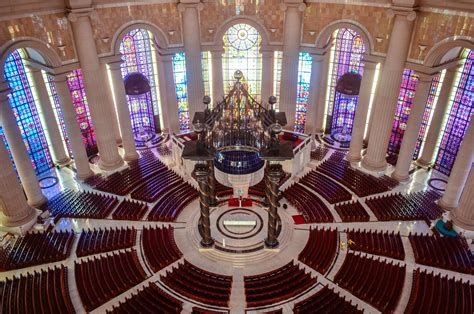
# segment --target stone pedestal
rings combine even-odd
[[[453,220],[454,224],[464,229],[474,231],[474,171],[472,165],[467,180],[463,190],[459,204],[459,206],[451,211],[450,216]]]

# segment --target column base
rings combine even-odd
[[[267,237],[264,241],[265,245],[266,248],[270,249],[274,249],[278,247],[279,245],[279,244],[278,240],[270,241]]]
[[[384,160],[380,162],[375,162],[367,159],[369,158],[365,157],[362,160],[361,165],[366,169],[372,171],[382,171],[386,170],[387,166],[387,162]]]
[[[99,168],[106,171],[112,171],[120,167],[124,164],[124,160],[120,157],[116,161],[111,163],[107,162],[104,162],[103,159],[100,158],[99,162]],[[100,155],[98,156],[100,157]]]
[[[205,241],[203,238],[200,242],[201,247],[206,248],[210,248],[214,246],[214,239],[211,238],[209,241]]]
[[[399,174],[395,172],[394,171],[391,175],[391,177],[395,179],[399,182],[404,182],[409,180],[410,176],[409,174]]]
[[[449,216],[453,221],[454,225],[460,228],[471,231],[474,231],[474,221],[465,219],[456,215],[456,210],[452,210],[454,211],[451,211]]]
[[[60,166],[58,167],[63,167],[68,165],[72,162],[71,158],[67,157],[66,158],[61,160],[55,161],[54,160],[55,165]]]
[[[136,151],[130,154],[124,155],[123,159],[127,162],[131,161],[136,160],[139,158],[139,155]]]
[[[34,208],[39,208],[43,205],[49,200],[42,194],[42,197],[40,199],[36,200],[27,200],[28,205],[29,205]]]
[[[83,181],[84,181],[89,178],[93,176],[94,175],[96,174],[91,170],[89,172],[82,174],[76,173],[75,176],[78,180]]]
[[[418,159],[415,161],[418,166],[426,168],[427,167],[431,167],[432,165],[432,163],[421,159]]]
[[[348,160],[350,162],[360,162],[362,158],[360,154],[358,155],[348,155],[346,156],[346,160]]]
[[[17,217],[6,216],[0,213],[0,230],[5,231],[4,228],[13,229],[18,229],[15,233],[19,233],[23,234],[31,228],[35,224],[37,220],[38,212],[34,208],[28,207],[27,211],[27,215],[21,218]]]
[[[458,203],[457,205],[455,204],[448,203],[442,198],[436,203],[445,210],[448,211],[450,211],[458,207]]]

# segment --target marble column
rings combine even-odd
[[[432,163],[435,156],[436,146],[438,139],[442,134],[442,126],[445,115],[450,103],[450,96],[455,82],[456,74],[459,68],[457,67],[446,70],[436,106],[433,113],[430,125],[428,129],[426,138],[421,155],[417,161],[420,166],[430,166]]]
[[[118,113],[115,106],[113,91],[111,86],[111,82],[109,80],[109,75],[106,63],[101,63],[101,68],[103,72],[105,78],[107,79],[106,88],[108,100],[106,103],[110,105],[110,109],[111,115],[109,119],[109,120],[113,127],[115,139],[117,144],[121,144],[122,142],[122,138],[121,131],[118,119]]]
[[[363,140],[364,134],[370,102],[372,88],[374,81],[377,63],[365,60],[363,74],[354,121],[351,137],[349,152],[346,159],[352,162],[357,162],[361,160],[361,153],[363,146]]]
[[[81,180],[84,180],[95,174],[91,170],[80,127],[77,121],[76,112],[71,96],[67,81],[67,72],[53,76],[54,80],[58,97],[59,97],[61,109],[67,134],[71,147],[73,157],[76,170],[76,177]]]
[[[201,49],[200,33],[199,12],[203,8],[203,4],[198,0],[179,0],[178,9],[181,13],[183,29],[183,39],[185,55],[187,84],[188,102],[190,118],[192,120],[195,112],[204,110],[203,98],[205,93],[204,90],[204,84],[202,74]]]
[[[218,50],[216,51],[211,51],[212,73],[212,94],[213,92],[212,99],[212,103],[215,104],[223,99],[224,95],[223,69],[222,64],[222,58],[223,50]]]
[[[293,130],[295,124],[296,104],[297,89],[298,69],[302,19],[302,12],[305,10],[306,6],[302,0],[284,0],[280,8],[285,11],[283,52],[281,76],[281,84],[279,104],[280,111],[285,112],[287,119],[287,128]]]
[[[200,203],[200,208],[201,212],[200,221],[201,230],[200,230],[202,238],[201,241],[201,246],[205,248],[212,247],[214,244],[214,240],[211,235],[210,222],[210,210],[209,203],[210,205],[209,192],[209,169],[207,163],[196,163],[193,173],[193,177],[195,178],[199,185]]]
[[[467,180],[463,190],[459,204],[459,206],[453,209],[450,214],[450,218],[453,220],[454,224],[464,229],[474,231],[474,171],[472,165]]]
[[[266,171],[266,196],[268,203],[269,208],[268,213],[268,224],[267,237],[265,240],[265,244],[267,248],[276,248],[279,244],[277,237],[277,232],[278,222],[280,219],[277,212],[279,205],[279,194],[280,182],[282,177],[284,173],[281,164],[268,164]]]
[[[16,227],[21,226],[36,219],[36,214],[34,209],[29,206],[26,199],[10,159],[6,148],[4,142],[0,140],[0,220],[0,226],[7,227]]]
[[[139,156],[136,150],[135,140],[134,137],[131,120],[131,116],[125,91],[124,82],[122,78],[121,68],[122,60],[121,61],[109,63],[109,67],[113,89],[115,104],[117,111],[120,126],[120,130],[122,137],[122,142],[124,150],[124,160],[127,161],[137,160]]]
[[[262,66],[261,89],[261,102],[266,103],[270,96],[273,96],[273,85],[274,63],[273,57],[274,51],[262,51]]]
[[[24,190],[28,201],[28,204],[33,207],[38,207],[44,204],[47,200],[42,192],[31,160],[29,156],[14,114],[13,110],[9,104],[8,95],[10,91],[6,82],[2,82],[0,85],[0,124],[2,126],[5,137],[9,145],[12,156]]]
[[[472,114],[469,126],[462,141],[447,183],[445,191],[438,204],[448,211],[459,206],[459,202],[462,192],[472,168],[474,160],[474,120]],[[472,182],[468,184],[472,184]]]
[[[416,146],[421,126],[426,105],[430,91],[431,83],[434,75],[427,75],[422,73],[418,73],[419,79],[416,89],[412,107],[409,116],[401,145],[395,170],[392,174],[392,177],[399,181],[406,181],[409,177],[410,166],[413,160],[413,156]]]
[[[53,157],[54,163],[60,166],[67,165],[70,161],[70,159],[66,152],[64,143],[60,133],[59,124],[54,113],[43,75],[41,70],[36,68],[30,67],[33,81],[38,97],[38,101],[37,103],[41,109],[45,124],[45,127],[48,131],[49,139]]]
[[[92,27],[90,20],[90,15],[95,14],[92,8],[72,9],[67,16],[72,26],[72,32],[75,44],[77,55],[81,66],[85,88],[94,129],[99,152],[99,167],[104,170],[114,170],[123,165],[123,161],[118,152],[114,129],[110,122],[110,117],[114,114],[111,109],[110,98],[107,89],[107,79],[98,58]]]
[[[311,75],[309,97],[308,103],[309,103],[307,112],[306,117],[305,129],[306,133],[314,135],[320,133],[322,128],[322,123],[324,116],[324,101],[320,102],[319,96],[322,91],[321,88],[325,89],[321,81],[327,82],[327,76],[323,76],[324,71],[327,75],[327,71],[324,70],[325,65],[327,67],[325,55],[314,54],[312,56]]]
[[[392,124],[397,104],[402,76],[408,54],[414,21],[416,17],[416,13],[412,11],[390,9],[390,15],[394,20],[393,28],[390,37],[389,45],[378,89],[383,92],[377,93],[374,102],[373,119],[367,152],[362,161],[363,167],[370,170],[379,171],[385,170],[387,166],[386,157],[387,149],[392,128]]]
[[[179,133],[178,112],[178,107],[176,95],[176,91],[174,82],[174,78],[172,60],[173,55],[162,55],[158,57],[161,64],[158,68],[158,72],[160,85],[159,85],[161,101],[163,113],[164,128],[167,129],[170,134],[175,133]]]

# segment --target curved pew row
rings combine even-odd
[[[171,264],[182,257],[183,254],[181,253],[176,244],[173,236],[174,228],[173,227],[155,228],[149,228],[145,227],[142,232],[143,252],[148,263],[154,272],[156,272]]]
[[[39,272],[30,273],[9,279],[0,282],[0,312],[5,313],[42,313],[46,314],[55,313],[75,313],[69,293],[67,274],[68,270],[64,265]]]
[[[137,232],[135,228],[127,228],[125,229],[122,228],[118,229],[105,229],[82,231],[76,250],[76,255],[79,257],[127,248],[131,247],[135,245],[136,237]]]
[[[74,239],[74,233],[71,231],[61,231],[59,232],[52,232],[48,233],[44,232],[32,232],[25,235],[16,237],[13,246],[5,251],[0,260],[0,271],[4,271],[28,267],[43,264],[57,262],[66,259],[70,254],[70,253]]]
[[[299,295],[313,286],[317,282],[317,278],[312,278],[310,273],[305,273],[304,269],[299,269],[299,266],[293,262],[291,262],[280,268],[270,272],[253,276],[245,276],[244,280],[247,308],[253,308],[278,303],[292,298]]]
[[[304,300],[297,303],[294,308],[294,313],[298,314],[313,313],[333,313],[350,314],[363,313],[363,310],[358,310],[356,306],[346,300],[337,293],[327,287],[320,290],[314,295]]]
[[[385,256],[396,259],[403,260],[405,259],[405,253],[400,233],[395,234],[394,232],[390,233],[386,232],[369,231],[363,230],[364,231],[357,230],[359,231],[351,230],[347,231],[348,247],[350,250],[361,251],[372,254]]]
[[[305,219],[306,223],[312,223],[333,222],[334,219],[331,213],[325,204],[313,193],[299,183],[296,183],[283,192],[284,197],[301,213]]]
[[[337,252],[338,242],[338,235],[337,230],[314,229],[310,229],[310,235],[307,243],[303,251],[299,254],[298,259],[320,273],[325,274],[328,270]]]
[[[147,275],[141,266],[135,250],[132,251],[99,257],[80,263],[75,262],[75,274],[78,291],[84,307],[86,311],[91,311],[146,279]]]

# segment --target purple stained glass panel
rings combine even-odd
[[[308,105],[310,86],[311,75],[312,59],[311,54],[302,51],[299,55],[298,77],[297,90],[296,112],[295,119],[295,131],[302,133],[304,133],[305,124]]]
[[[438,154],[434,166],[435,169],[449,176],[451,171],[460,146],[470,122],[471,116],[474,111],[474,69],[473,65],[474,61],[474,55],[473,51],[469,51],[458,82],[454,88],[454,97],[447,121],[443,133],[439,147]]]

